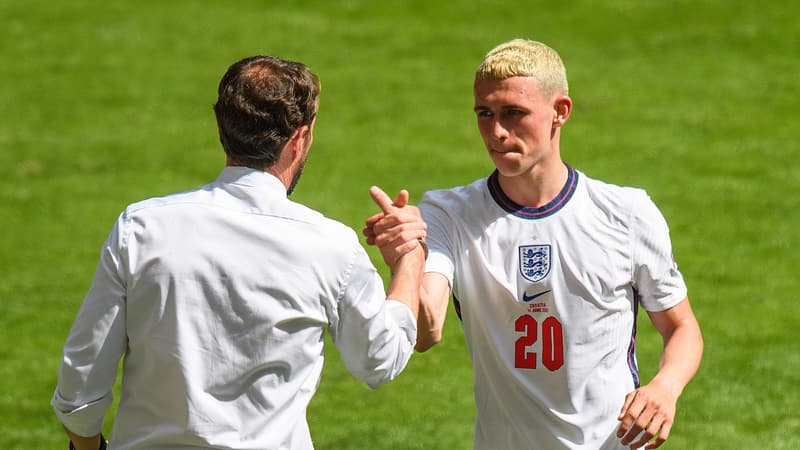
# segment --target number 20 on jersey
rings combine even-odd
[[[540,324],[532,315],[524,314],[515,320],[515,331],[523,333],[515,342],[515,367],[522,369],[537,369],[538,359],[541,358],[541,364],[550,371],[555,371],[562,367],[564,360],[563,329],[559,320],[549,315]],[[529,347],[541,340],[541,355],[529,350]]]

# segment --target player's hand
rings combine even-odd
[[[368,245],[376,245],[380,250],[385,263],[392,269],[399,258],[415,249],[420,245],[418,240],[426,238],[426,225],[422,219],[418,209],[414,206],[408,205],[409,195],[406,190],[401,190],[394,201],[380,188],[373,186],[370,190],[370,194],[377,205],[381,208],[381,212],[374,215],[367,219],[363,233],[366,237]]]
[[[371,216],[366,220],[365,227],[361,232],[366,236],[368,245],[375,245],[376,233],[374,229],[375,224],[382,219],[394,209],[393,207],[401,208],[406,206],[409,198],[408,190],[401,190],[398,194],[396,199],[392,202],[388,195],[376,186],[370,187],[370,194],[376,204],[381,208],[381,212],[375,214]]]
[[[655,449],[662,445],[667,439],[675,417],[678,396],[666,385],[653,380],[650,384],[640,387],[626,396],[624,404],[618,417],[621,423],[616,434],[620,438],[623,445],[628,445],[632,450],[644,446],[645,449]]]

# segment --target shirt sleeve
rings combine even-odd
[[[632,231],[633,235],[634,255],[633,282],[640,302],[647,311],[661,311],[674,306],[687,296],[687,287],[674,259],[668,225],[662,214],[646,193],[642,192],[642,197],[633,211],[634,217]]]
[[[119,360],[126,348],[125,316],[125,284],[122,276],[122,263],[120,256],[120,249],[123,221],[122,215],[112,230],[102,249],[99,262],[90,288],[81,306],[65,343],[58,374],[58,383],[51,401],[55,413],[64,426],[78,435],[91,436],[99,433],[102,428],[104,414],[113,401],[112,390],[116,375]]]
[[[356,243],[353,260],[347,270],[345,282],[338,301],[338,320],[330,329],[332,338],[347,369],[357,378],[363,381],[373,389],[393,379],[402,372],[411,356],[416,340],[417,329],[415,320],[409,308],[399,301],[387,300],[382,280],[363,248]]]
[[[447,232],[456,228],[451,224],[448,216],[444,210],[434,204],[430,199],[430,194],[426,193],[423,197],[418,206],[423,219],[427,223],[426,237],[429,253],[425,266],[425,272],[435,272],[444,275],[452,287],[455,270],[453,251],[453,239],[455,239],[454,233]]]

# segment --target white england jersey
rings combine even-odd
[[[626,394],[639,385],[635,353],[636,320],[638,304],[653,312],[670,308],[686,297],[686,287],[672,257],[668,227],[661,213],[643,190],[615,186],[591,179],[570,167],[568,179],[558,197],[541,208],[519,207],[501,191],[496,172],[467,186],[425,193],[418,207],[428,225],[429,256],[425,272],[440,272],[450,280],[456,309],[461,319],[473,365],[477,413],[475,449],[624,449],[614,434],[619,424],[617,418]]]

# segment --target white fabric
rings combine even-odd
[[[383,282],[352,230],[286,198],[284,185],[265,172],[240,167],[227,167],[214,183],[193,191],[148,200],[129,206],[120,216],[102,250],[96,275],[67,339],[52,404],[62,423],[81,436],[99,433],[104,413],[112,401],[112,389],[120,357],[124,355],[121,398],[110,440],[112,449],[164,448],[312,449],[305,409],[318,386],[323,365],[323,331],[326,326],[350,373],[374,388],[396,377],[406,365],[416,340],[416,325],[410,310],[398,301],[386,301]]]
[[[418,205],[428,225],[427,240],[430,251],[425,272],[440,272],[449,279],[462,317],[462,324],[473,365],[477,414],[475,449],[623,449],[616,437],[617,417],[626,393],[634,389],[638,379],[634,350],[637,299],[644,308],[655,311],[672,307],[686,297],[686,286],[672,258],[668,229],[663,217],[644,191],[601,183],[569,168],[570,178],[559,196],[543,208],[520,208],[502,193],[494,175],[460,188],[427,192]]]

